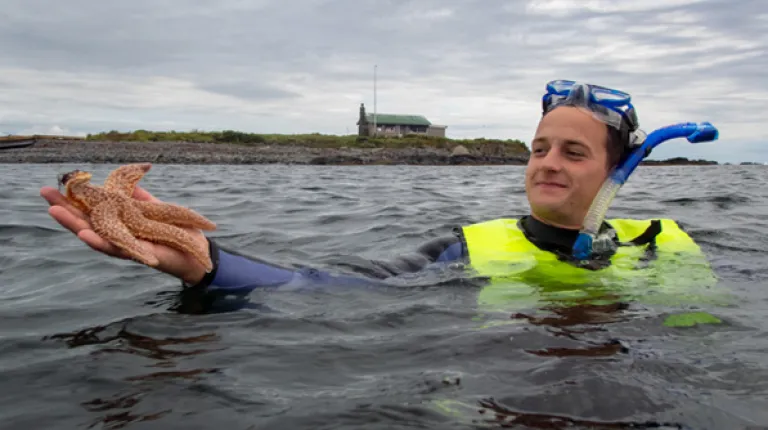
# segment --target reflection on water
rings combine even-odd
[[[492,398],[478,401],[480,408],[477,413],[492,415],[494,417],[476,421],[485,424],[491,424],[499,428],[518,428],[539,429],[571,429],[576,426],[593,430],[612,429],[683,429],[683,425],[672,423],[661,423],[652,421],[644,422],[613,422],[579,419],[553,414],[519,412],[501,404],[496,399]]]
[[[171,409],[166,409],[158,412],[143,414],[143,415],[131,413],[130,409],[137,406],[145,393],[140,391],[131,394],[119,396],[108,400],[98,398],[88,402],[83,402],[82,405],[85,409],[98,415],[104,412],[104,415],[94,420],[87,428],[93,428],[99,426],[110,430],[123,428],[131,423],[157,420],[170,413]]]
[[[123,325],[115,335],[106,335],[101,338],[97,335],[107,330],[107,326],[99,326],[70,333],[57,334],[45,337],[44,340],[51,339],[65,339],[68,346],[72,348],[89,345],[100,344],[105,344],[113,342],[121,346],[115,347],[108,347],[97,350],[93,354],[114,353],[122,353],[133,354],[162,361],[154,366],[168,366],[175,365],[170,358],[195,355],[215,351],[215,349],[201,349],[189,351],[177,351],[165,348],[162,346],[201,343],[213,341],[219,339],[216,334],[211,334],[182,338],[169,338],[157,339],[147,336],[132,333]]]
[[[54,185],[56,173],[84,166],[0,166],[6,180],[0,212],[0,298],[4,320],[0,341],[4,388],[0,393],[0,420],[6,428],[152,428],[365,429],[502,427],[543,429],[634,428],[745,429],[768,423],[768,367],[764,358],[768,344],[767,281],[768,217],[764,184],[768,182],[768,169],[733,167],[640,168],[614,201],[610,217],[643,219],[661,216],[677,220],[701,246],[718,278],[710,278],[705,262],[675,260],[665,269],[660,259],[640,273],[633,265],[614,280],[561,275],[540,279],[527,272],[529,262],[512,269],[521,276],[484,287],[452,270],[394,280],[384,289],[336,289],[332,291],[255,291],[246,309],[210,314],[210,297],[151,270],[98,255],[52,221],[38,193],[40,185]],[[410,253],[427,241],[450,232],[453,226],[527,213],[522,168],[508,166],[452,168],[411,167],[207,166],[156,165],[142,183],[158,198],[191,207],[214,219],[220,228],[214,235],[224,247],[287,267],[310,265],[338,269],[346,273],[366,273],[370,261]],[[444,410],[428,413],[441,399],[461,404],[461,417]],[[88,166],[100,182],[114,166]],[[702,326],[701,312],[714,315],[721,323]],[[229,311],[247,303],[232,297]]]
[[[62,340],[71,348],[99,345],[105,345],[91,352],[92,356],[118,353],[138,356],[154,360],[146,367],[174,367],[179,364],[173,359],[189,357],[226,349],[225,347],[217,348],[201,348],[182,351],[168,348],[177,345],[209,344],[220,340],[219,336],[213,333],[187,337],[168,337],[156,338],[131,332],[124,321],[107,326],[97,326],[69,333],[60,333],[44,337],[43,340]],[[140,382],[133,385],[129,394],[117,393],[108,399],[100,397],[80,404],[87,410],[100,416],[90,424],[89,429],[101,424],[108,429],[120,429],[130,423],[156,420],[171,412],[172,409],[143,413],[131,412],[142,407],[140,400],[172,379],[198,380],[204,375],[218,372],[219,368],[199,368],[195,369],[153,372],[121,378],[127,382]],[[146,382],[160,382],[160,384],[142,383]]]
[[[627,320],[628,316],[622,315],[621,311],[628,309],[628,305],[624,303],[616,303],[600,305],[587,303],[568,306],[550,306],[542,308],[556,314],[552,316],[536,317],[521,313],[517,313],[512,316],[513,319],[523,319],[532,325],[545,326],[548,332],[555,336],[563,336],[573,340],[579,340],[576,335],[605,330],[603,324],[618,322]],[[526,352],[541,356],[609,356],[618,353],[628,353],[627,348],[623,346],[619,340],[612,339],[602,343],[597,343],[589,341],[581,341],[592,345],[584,348],[553,347],[537,350],[526,350]],[[583,325],[589,326],[579,329],[571,327]]]

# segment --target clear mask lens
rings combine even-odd
[[[548,92],[553,93],[559,95],[566,95],[573,87],[576,81],[559,80],[548,83],[547,88]]]
[[[567,96],[573,93],[573,90],[581,90],[584,94],[588,94],[591,101],[598,102],[605,102],[614,105],[628,105],[631,101],[631,96],[627,93],[601,86],[587,84],[569,80],[555,80],[548,83],[546,88],[549,94]]]
[[[593,95],[598,102],[602,101],[627,103],[630,101],[630,97],[628,95],[598,87],[593,89],[592,92]]]
[[[568,80],[557,80],[547,83],[546,107],[547,111],[562,105],[566,105],[584,108],[600,121],[618,130],[621,130],[622,120],[625,119],[629,122],[632,129],[637,127],[636,119],[633,114],[623,115],[627,110],[632,109],[630,95],[624,92],[600,86],[586,84]]]

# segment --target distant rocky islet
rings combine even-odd
[[[497,145],[490,145],[471,151],[461,145],[448,149],[431,147],[379,148],[355,148],[349,147],[325,148],[296,145],[247,145],[227,143],[169,142],[94,141],[43,139],[29,147],[0,150],[0,163],[96,163],[119,164],[138,162],[151,162],[157,164],[292,164],[315,165],[377,165],[398,164],[421,165],[493,164],[522,165],[528,161],[528,154],[518,151],[507,153]]]
[[[526,165],[530,154],[511,147],[492,143],[474,146],[470,149],[460,144],[447,149],[429,146],[360,148],[354,147],[315,147],[298,144],[248,145],[233,143],[217,143],[170,141],[151,142],[133,141],[105,141],[54,139],[40,139],[33,146],[0,150],[0,163],[70,163],[121,164],[137,162],[151,162],[157,164],[286,164],[309,165]],[[681,157],[664,160],[644,160],[643,165],[718,165],[714,160],[691,160]]]

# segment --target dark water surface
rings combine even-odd
[[[541,428],[657,428],[724,429],[768,428],[768,190],[768,169],[761,166],[641,167],[615,200],[610,216],[644,218],[663,215],[679,220],[701,245],[720,279],[718,287],[732,294],[731,304],[706,309],[724,321],[719,325],[664,327],[665,308],[629,305],[626,309],[578,307],[567,312],[549,311],[549,318],[527,318],[530,308],[482,318],[476,306],[477,288],[428,278],[412,280],[390,288],[255,292],[251,301],[262,306],[229,313],[199,315],[175,312],[180,282],[143,266],[97,254],[52,220],[38,191],[42,185],[54,185],[58,174],[74,168],[91,168],[99,184],[114,166],[0,165],[5,184],[0,191],[0,382],[0,428],[113,429],[258,429]],[[155,166],[141,183],[161,199],[190,206],[217,222],[220,229],[212,234],[224,246],[281,264],[329,268],[345,258],[385,258],[411,251],[430,238],[448,233],[452,225],[527,213],[521,167],[405,167]]]

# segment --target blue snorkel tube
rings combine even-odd
[[[615,246],[610,238],[596,238],[606,215],[610,204],[619,190],[642,160],[649,155],[652,149],[663,142],[672,139],[684,137],[691,143],[697,143],[717,140],[719,136],[718,130],[709,122],[698,123],[688,122],[662,127],[649,134],[642,145],[631,153],[624,162],[615,168],[603,184],[591,205],[583,223],[583,227],[573,246],[573,257],[579,260],[587,260],[594,251],[600,252]]]

